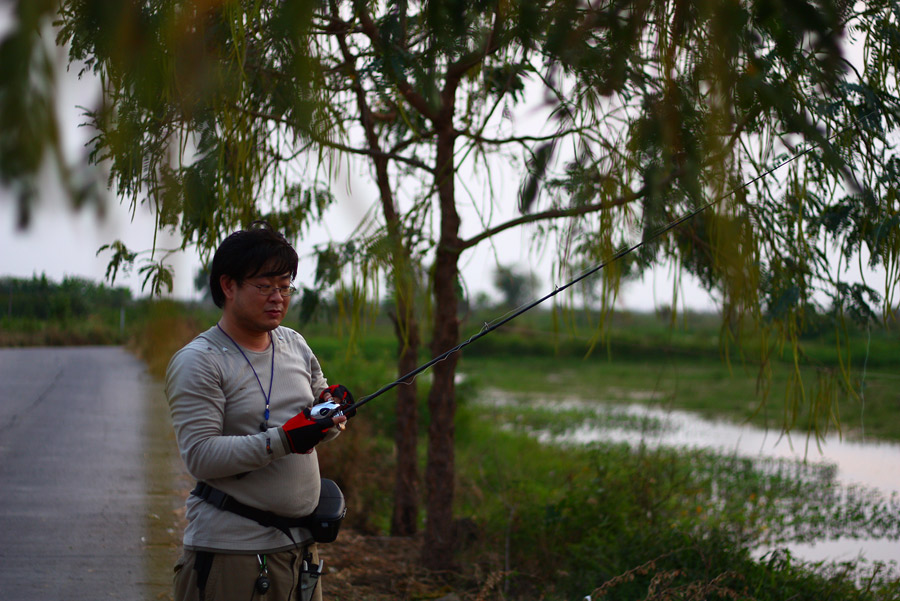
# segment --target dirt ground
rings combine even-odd
[[[335,543],[319,545],[320,556],[325,562],[326,579],[323,584],[326,598],[332,601],[395,601],[403,599],[455,599],[451,591],[434,576],[420,567],[421,538],[388,537],[363,535],[348,529],[342,529]]]

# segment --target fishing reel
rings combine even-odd
[[[310,418],[315,421],[324,420],[343,415],[344,413],[341,405],[333,401],[325,401],[312,406],[309,411]],[[334,425],[340,431],[344,431],[346,427],[346,422]]]
[[[328,420],[335,417],[344,416],[348,419],[355,416],[356,410],[352,394],[342,385],[331,385],[321,392],[318,399],[320,402],[303,411],[310,420],[317,422]],[[338,430],[344,430],[346,426],[346,421],[336,425]]]
[[[310,409],[310,418],[316,420],[328,419],[342,415],[341,405],[332,401],[326,401],[312,406]]]

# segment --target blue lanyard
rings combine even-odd
[[[217,322],[216,326],[235,346],[244,358],[256,378],[261,391],[265,400],[264,421],[260,425],[260,431],[263,432],[268,429],[268,422],[270,414],[270,402],[273,380],[274,382],[274,370],[275,348],[274,338],[270,331],[269,333],[272,352],[269,387],[268,394],[265,392],[258,375],[249,359],[240,346],[235,342],[233,338],[224,331]]]

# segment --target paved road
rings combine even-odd
[[[161,385],[147,373],[143,364],[120,347],[79,347],[69,348],[0,349],[0,600],[73,601],[105,599],[136,600],[169,598],[171,561],[177,552],[177,508],[183,503],[178,493],[180,470]]]

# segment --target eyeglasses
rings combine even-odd
[[[260,295],[268,297],[274,292],[278,292],[281,297],[289,297],[297,292],[297,288],[293,286],[282,287],[278,287],[266,284],[261,285],[257,284],[250,284],[257,288]]]

